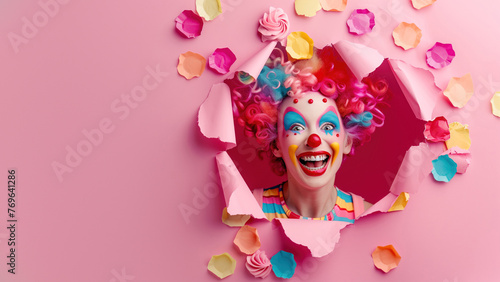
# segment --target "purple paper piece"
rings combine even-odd
[[[355,9],[351,14],[346,23],[347,24],[349,33],[353,34],[360,35],[371,32],[375,24],[374,14],[367,9]]]
[[[217,48],[213,53],[208,59],[208,64],[210,68],[216,71],[221,74],[225,74],[228,73],[230,68],[235,61],[236,57],[232,51],[228,48]]]
[[[449,65],[452,61],[455,56],[455,52],[451,44],[448,44],[437,42],[436,41],[435,45],[426,52],[426,59],[428,66],[429,66],[435,69],[440,69]]]
[[[194,38],[200,35],[203,27],[203,21],[201,17],[196,14],[191,10],[185,10],[180,13],[176,19],[176,29],[183,35],[187,38]]]

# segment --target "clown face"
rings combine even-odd
[[[334,100],[326,97],[316,92],[308,92],[300,99],[288,97],[284,99],[279,108],[278,121],[278,134],[275,155],[283,158],[287,169],[288,180],[298,184],[305,188],[314,190],[329,185],[333,185],[336,173],[340,167],[343,154],[349,153],[352,145],[346,133],[337,107]]]

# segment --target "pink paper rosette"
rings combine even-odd
[[[440,69],[445,67],[449,65],[452,61],[455,56],[455,52],[451,44],[448,44],[437,42],[436,41],[435,45],[426,52],[426,59],[428,66],[429,66],[435,69]]]
[[[202,18],[190,10],[185,10],[180,13],[176,19],[176,28],[181,34],[187,38],[194,38],[200,35],[203,27],[203,22]]]
[[[259,21],[259,26],[258,31],[261,35],[261,39],[263,42],[270,41],[274,41],[274,40],[283,42],[283,41],[287,36],[289,29],[289,20],[287,14],[280,8],[269,7],[269,13],[264,13],[263,17]]]
[[[213,53],[213,54],[209,56],[208,60],[208,64],[210,68],[221,74],[225,74],[229,72],[230,68],[235,61],[236,57],[232,51],[228,48],[217,48]]]
[[[263,278],[267,277],[270,273],[272,269],[272,265],[269,259],[265,253],[266,252],[258,250],[252,255],[247,257],[246,263],[246,267],[251,274],[257,278]]]
[[[375,24],[374,14],[367,9],[355,9],[351,14],[346,23],[347,24],[349,33],[359,35],[365,34],[371,32]]]

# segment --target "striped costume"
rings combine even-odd
[[[335,187],[337,192],[337,197],[335,205],[332,211],[331,211],[325,216],[318,218],[310,218],[301,216],[291,211],[288,207],[284,199],[283,192],[283,183],[266,189],[256,189],[253,193],[261,206],[268,220],[271,220],[275,218],[296,218],[314,220],[339,221],[354,223],[355,219],[364,211],[363,198],[360,197],[353,194],[346,193]]]

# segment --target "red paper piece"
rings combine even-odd
[[[447,121],[444,117],[440,116],[442,117],[438,117],[433,120],[426,123],[425,126],[424,135],[426,139],[430,141],[435,142],[445,141],[450,139],[450,135],[449,126]]]

